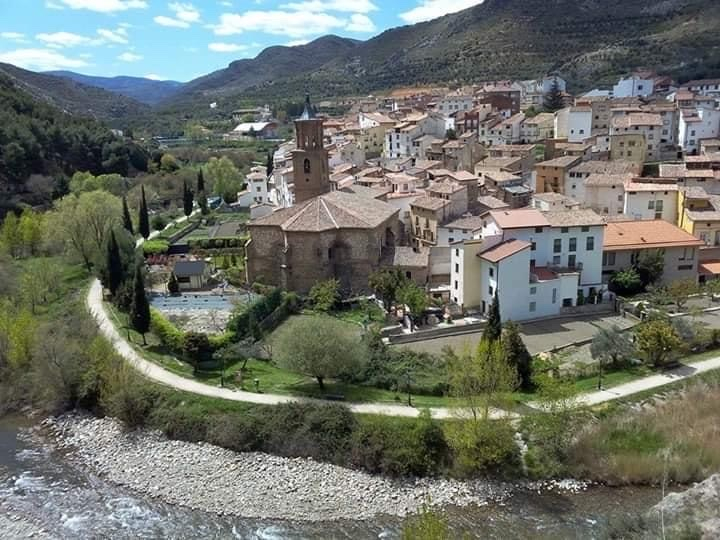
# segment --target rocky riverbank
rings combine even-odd
[[[715,474],[704,481],[694,485],[685,491],[669,494],[648,513],[648,519],[658,520],[661,516],[669,530],[678,537],[700,537],[707,540],[720,538],[720,474]],[[693,533],[683,535],[679,533]]]
[[[442,479],[394,480],[302,458],[291,459],[258,453],[237,453],[207,444],[168,440],[157,431],[125,431],[118,421],[70,415],[43,422],[54,436],[58,447],[69,449],[76,460],[115,483],[165,502],[225,515],[249,518],[284,519],[297,521],[362,520],[381,514],[401,516],[416,510],[427,500],[438,506],[453,505],[457,506],[480,505],[503,501],[509,495],[509,488],[482,480],[464,482]]]

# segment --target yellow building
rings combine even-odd
[[[644,134],[624,133],[610,136],[610,160],[621,160],[641,164],[645,163],[646,157],[646,149],[645,138]]]
[[[704,242],[707,247],[720,247],[720,196],[708,195],[703,188],[692,187],[679,190],[678,211],[678,226]]]

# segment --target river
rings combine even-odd
[[[22,518],[42,528],[50,537],[64,539],[185,538],[298,539],[349,539],[398,538],[401,524],[397,518],[379,517],[371,522],[363,521],[300,523],[240,519],[215,515],[165,504],[122,489],[72,463],[59,451],[50,449],[35,437],[28,437],[25,420],[0,418],[0,515],[11,519]],[[455,537],[469,532],[472,538],[579,538],[588,539],[605,537],[608,523],[646,511],[660,499],[659,489],[631,488],[616,489],[596,487],[579,494],[567,494],[518,492],[505,503],[476,508],[448,508],[448,517]]]

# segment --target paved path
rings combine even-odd
[[[321,400],[272,394],[255,393],[216,387],[177,375],[142,357],[119,333],[112,322],[103,304],[102,287],[98,279],[92,281],[86,301],[88,310],[94,317],[102,334],[109,340],[117,352],[138,371],[151,380],[178,390],[204,396],[242,402],[269,405],[292,402],[305,402],[328,403]],[[708,360],[687,364],[661,374],[654,375],[605,390],[581,395],[577,398],[578,405],[596,405],[683,380],[701,373],[720,368],[720,356]],[[402,417],[417,417],[422,409],[402,405],[368,403],[347,404],[352,412],[362,414],[375,414]],[[444,419],[456,417],[456,410],[445,408],[430,408],[433,418]],[[494,411],[493,416],[508,416],[511,414],[501,411]],[[532,403],[528,403],[529,407],[538,407]]]

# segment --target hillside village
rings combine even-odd
[[[251,210],[247,251],[247,282],[260,281],[305,293],[318,281],[337,277],[345,294],[368,292],[367,277],[380,267],[397,267],[455,315],[486,315],[496,295],[504,318],[519,321],[591,310],[593,305],[613,301],[613,276],[633,266],[644,252],[661,252],[665,258],[661,285],[685,278],[703,282],[717,278],[720,264],[720,80],[691,81],[678,87],[671,79],[651,73],[633,73],[609,90],[594,90],[578,96],[568,95],[563,79],[555,75],[536,81],[497,81],[444,92],[407,92],[402,95],[357,100],[343,117],[320,116],[308,98],[303,115],[295,123],[298,136],[275,151],[271,175],[258,167],[248,178],[247,190],[238,196]]]

